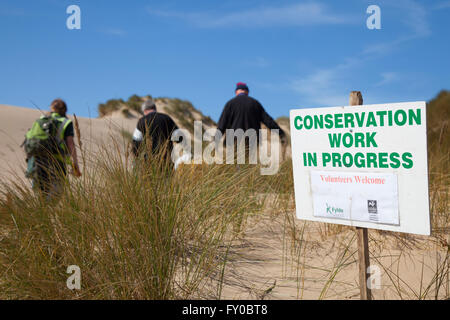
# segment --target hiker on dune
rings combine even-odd
[[[133,152],[136,158],[142,158],[148,161],[150,152],[154,156],[161,155],[165,160],[169,161],[173,147],[173,144],[171,139],[172,133],[178,129],[177,126],[170,116],[157,112],[156,105],[153,100],[149,99],[143,103],[142,107],[143,117],[139,119],[138,123],[133,135]]]
[[[265,110],[259,101],[249,96],[249,88],[245,83],[241,82],[236,84],[235,97],[227,102],[220,117],[217,129],[223,134],[225,134],[227,129],[232,129],[236,130],[241,129],[245,132],[250,129],[254,129],[256,132],[256,148],[259,141],[259,131],[261,128],[261,123],[263,123],[270,129],[278,129],[280,137],[282,142],[285,143],[286,136],[284,132],[273,119]],[[247,152],[249,148],[249,142],[247,138],[245,142]]]
[[[77,156],[74,139],[74,129],[72,121],[66,117],[67,105],[62,99],[55,99],[51,104],[49,113],[45,114],[35,121],[32,127],[27,133],[24,145],[27,156],[27,167],[26,176],[32,180],[33,189],[42,193],[49,199],[53,198],[61,193],[67,173],[67,166],[71,165],[73,169],[72,173],[77,177],[81,176]]]

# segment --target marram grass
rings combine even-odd
[[[259,209],[251,190],[260,170],[253,167],[237,169],[233,166],[211,166],[195,168],[195,173],[190,167],[182,168],[175,173],[161,157],[155,156],[147,162],[133,167],[129,164],[130,160],[117,149],[114,153],[106,150],[98,150],[95,157],[88,157],[89,164],[82,178],[70,181],[57,201],[46,202],[44,197],[34,194],[27,185],[4,183],[0,200],[0,297],[8,299],[169,299],[202,298],[202,288],[210,278],[219,275],[226,262],[227,247],[235,237],[239,235],[246,216]],[[81,271],[81,290],[69,290],[65,284],[69,275],[66,271],[69,265],[78,265]]]

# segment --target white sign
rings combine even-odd
[[[399,225],[397,180],[396,174],[375,174],[375,173],[363,174],[356,172],[311,171],[311,184],[313,200],[314,216],[336,219],[343,219],[394,225]]]
[[[421,102],[388,104],[291,110],[290,115],[293,165],[297,217],[301,219],[394,231],[430,235],[430,222],[428,198],[427,149],[426,140],[426,102]]]

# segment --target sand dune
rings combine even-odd
[[[5,105],[0,105],[0,174],[5,180],[11,177],[20,178],[24,178],[24,171],[26,167],[25,154],[21,145],[24,140],[25,135],[36,119],[40,117],[45,110],[42,111],[35,109]],[[80,125],[81,134],[83,149],[90,154],[94,153],[99,146],[112,145],[111,138],[118,139],[122,139],[125,135],[130,136],[133,132],[139,118],[139,114],[135,113],[131,113],[132,117],[125,117],[120,110],[102,118],[89,118],[77,117]],[[171,115],[167,110],[167,106],[163,103],[159,103],[158,108],[159,112]],[[291,153],[290,146],[281,153],[285,156],[289,157]],[[176,145],[176,152],[181,155],[181,145]],[[284,131],[289,132],[289,127],[283,126]],[[204,125],[204,130],[213,127]],[[69,109],[69,118],[73,119],[73,115],[71,115]],[[178,119],[174,117],[176,123]],[[178,127],[182,127],[178,122]],[[268,143],[265,139],[263,143]]]
[[[291,244],[285,237],[286,227],[284,213],[262,213],[259,217],[249,221],[245,237],[231,249],[230,261],[225,273],[223,291],[221,298],[230,299],[316,299],[320,297],[335,299],[359,299],[356,256],[357,256],[353,230],[346,228],[336,234],[326,235],[323,224],[313,223],[306,223],[303,248],[292,256],[289,252]],[[442,243],[442,237],[423,237],[371,231],[371,261],[382,268],[381,289],[372,291],[376,299],[417,299],[421,294],[422,282],[431,288],[427,298],[434,294],[434,277],[438,266],[448,250]],[[20,146],[28,129],[41,114],[39,110],[4,105],[0,105],[0,173],[1,179],[19,178],[24,180],[25,160],[24,151]],[[96,148],[111,142],[111,137],[120,137],[123,130],[131,134],[136,124],[137,118],[127,118],[115,116],[99,119],[79,118],[84,150],[95,153]],[[391,274],[383,268],[398,273],[401,278],[401,289],[397,289],[391,278]],[[448,297],[449,284],[447,278],[442,291],[435,294],[439,298]],[[346,243],[351,243],[346,259],[339,268],[340,260]],[[300,230],[304,222],[296,220],[297,230]],[[285,215],[294,215],[293,205]],[[219,298],[211,293],[210,298]],[[330,279],[334,279],[331,284],[327,285]],[[337,275],[334,280],[335,271]]]
[[[25,154],[21,145],[24,140],[26,133],[36,119],[42,115],[41,111],[34,109],[4,105],[0,105],[0,172],[3,180],[13,176],[24,178],[23,173],[26,167],[25,158]],[[94,151],[100,144],[110,143],[110,137],[121,137],[121,131],[124,130],[129,133],[132,133],[136,125],[137,119],[129,119],[122,117],[108,117],[100,119],[77,117],[80,125],[83,148],[88,151]],[[69,114],[69,118],[73,119],[73,116]]]

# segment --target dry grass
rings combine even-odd
[[[251,196],[251,185],[245,182],[253,180],[257,171],[251,168],[236,171],[234,167],[211,166],[200,178],[185,171],[179,171],[175,176],[165,160],[157,156],[149,160],[152,165],[139,165],[132,168],[125,154],[117,147],[115,152],[104,150],[96,151],[95,158],[87,156],[89,163],[82,178],[67,185],[58,202],[48,203],[44,197],[35,195],[25,184],[4,184],[0,204],[0,224],[4,230],[0,239],[0,290],[2,298],[13,299],[162,299],[201,298],[202,287],[207,279],[220,272],[226,262],[226,251],[232,240],[239,234],[247,216],[259,208],[254,197]],[[81,269],[83,290],[72,292],[66,288],[66,270],[69,265],[78,265]]]

